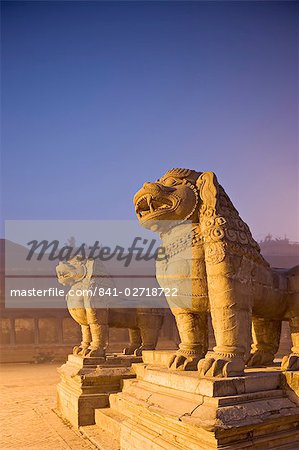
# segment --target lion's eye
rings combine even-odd
[[[166,186],[170,186],[168,187],[174,186],[180,184],[180,180],[178,180],[172,177],[170,177],[165,180],[164,180],[163,184]]]

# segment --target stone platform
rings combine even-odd
[[[298,394],[299,372],[282,373],[279,367],[246,370],[245,376],[228,378],[199,378],[198,372],[181,372],[168,370],[166,366],[170,352],[144,351],[142,364],[132,364],[137,378],[123,380],[123,391],[109,395],[109,408],[96,409],[95,414],[96,426],[81,428],[82,432],[99,448],[103,450],[117,449],[126,450],[142,449],[159,450],[180,450],[236,449],[254,449],[258,450],[292,448],[299,448],[299,407]],[[105,445],[106,436],[110,436],[109,445]]]
[[[60,414],[72,424],[76,428],[85,425],[91,425],[95,423],[94,412],[96,408],[100,408],[108,406],[108,398],[110,393],[115,393],[121,390],[122,380],[131,378],[135,378],[136,374],[132,369],[132,363],[142,362],[142,358],[130,355],[116,354],[106,355],[106,358],[85,358],[75,355],[69,355],[66,363],[61,366],[58,370],[61,380],[57,387],[57,408]]]

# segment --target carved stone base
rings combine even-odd
[[[75,355],[69,355],[66,363],[61,366],[58,370],[61,376],[61,380],[57,387],[57,406],[58,412],[76,428],[85,425],[91,425],[95,423],[94,412],[96,408],[101,408],[107,406],[109,394],[120,391],[123,379],[133,378],[136,376],[131,367],[132,363],[142,362],[142,358],[129,355],[115,354],[117,355],[109,355],[105,358],[85,358]]]
[[[123,391],[109,396],[109,408],[95,410],[95,419],[97,426],[81,428],[87,436],[92,435],[92,441],[102,449],[140,450],[185,449],[191,450],[226,449],[250,449],[261,450],[277,448],[299,448],[299,411],[298,390],[299,372],[282,373],[279,367],[273,367],[266,369],[247,369],[244,377],[222,378],[200,378],[198,372],[182,372],[170,371],[164,366],[170,355],[164,352],[143,352],[144,363],[133,365],[137,378],[123,381]],[[103,438],[110,434],[109,446],[105,447]]]

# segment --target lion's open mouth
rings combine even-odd
[[[58,278],[62,281],[65,281],[69,279],[70,277],[71,279],[71,275],[69,273],[65,272],[57,272],[57,274]]]
[[[150,194],[146,194],[139,198],[135,206],[135,211],[139,218],[143,219],[149,214],[171,209],[174,206],[171,200],[160,197],[154,197]]]

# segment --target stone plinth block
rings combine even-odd
[[[198,372],[188,372],[169,370],[164,366],[168,356],[162,352],[144,352],[143,358],[146,363],[132,365],[137,378],[124,380],[122,391],[109,395],[109,407],[95,410],[96,427],[92,431],[98,430],[99,441],[103,432],[106,438],[110,431],[112,445],[123,450],[150,450],[173,450],[177,449],[204,450],[220,448],[228,450],[253,449],[257,450],[280,449],[289,444],[299,449],[299,405],[295,400],[298,396],[298,375],[294,372],[282,372],[279,366],[261,369],[246,369],[244,376],[224,378],[201,378]]]
[[[142,358],[129,355],[115,354],[117,355],[109,355],[105,358],[85,358],[74,355],[69,355],[66,363],[61,366],[58,370],[61,376],[61,380],[57,387],[57,408],[60,414],[72,424],[76,428],[87,425],[91,425],[95,423],[94,412],[96,408],[101,408],[108,405],[108,394],[117,392],[121,390],[122,380],[132,378],[136,376],[131,367],[132,363],[142,362]]]

